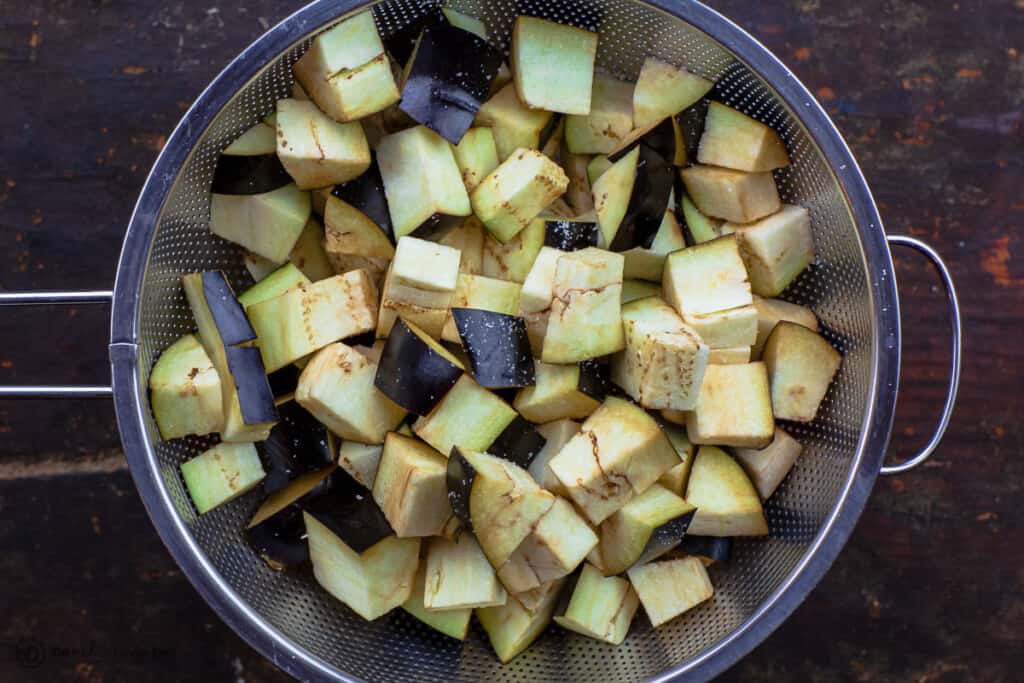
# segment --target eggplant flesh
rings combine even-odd
[[[460,364],[442,347],[423,333],[419,333],[399,317],[390,333],[383,349],[374,380],[376,388],[398,405],[416,415],[425,416],[438,404],[455,384],[464,371]]]
[[[654,150],[665,160],[674,161],[679,141],[676,136],[676,129],[671,119],[666,118],[652,128],[645,131],[637,131],[620,145],[617,149],[608,155],[609,162],[617,162],[639,144],[644,144]]]
[[[451,25],[443,15],[438,14],[424,26],[412,56],[407,77],[402,93],[400,108],[416,121],[428,127],[453,144],[457,144],[468,129],[487,95],[502,63],[502,54],[483,39],[472,33]]]
[[[600,231],[598,224],[593,221],[571,220],[547,220],[545,226],[545,246],[551,247],[568,252],[575,251],[589,247],[594,247],[598,246]]]
[[[650,248],[661,225],[672,192],[675,173],[671,164],[660,154],[645,143],[641,143],[636,175],[626,214],[609,246],[611,251],[624,251],[634,247]]]
[[[285,169],[276,154],[265,154],[253,156],[220,155],[214,173],[211,190],[214,194],[243,195],[252,195],[270,192],[293,182],[292,178]]]
[[[464,347],[468,354],[477,384],[487,388],[507,388],[531,386],[535,384],[535,367],[524,318],[481,309],[461,308],[452,308],[451,312]]]
[[[517,415],[486,451],[491,454],[509,460],[524,469],[528,469],[534,458],[544,447],[547,441],[545,437],[529,422],[522,417]]]
[[[379,167],[374,154],[370,167],[361,175],[355,179],[335,186],[331,194],[353,206],[362,212],[382,229],[391,241],[395,241],[386,197]]]
[[[226,346],[225,353],[228,369],[233,379],[237,391],[242,419],[247,425],[275,422],[278,418],[277,407],[265,371],[260,352],[257,347],[235,346]]]

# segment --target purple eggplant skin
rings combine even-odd
[[[297,403],[292,401],[278,407],[279,421],[273,428],[268,439],[256,445],[267,474],[263,482],[263,490],[268,494],[285,487],[291,481],[303,474],[333,465],[333,457],[328,442],[328,429]]]
[[[414,120],[432,130],[452,144],[458,144],[468,129],[489,92],[503,60],[503,54],[480,37],[452,25],[439,13],[423,27],[403,91],[399,107]]]
[[[634,185],[626,213],[609,247],[610,251],[625,251],[635,247],[650,248],[663,220],[673,188],[673,181],[676,174],[672,165],[656,151],[643,142],[639,144],[640,151]]]
[[[707,113],[711,99],[706,96],[676,116],[676,120],[680,129],[686,149],[687,159],[694,163],[697,158],[700,139],[703,133]]]
[[[533,425],[522,417],[517,415],[515,419],[508,425],[487,450],[490,454],[508,460],[525,469],[529,467],[535,457],[543,448],[546,443],[545,437],[538,432]]]
[[[238,301],[223,271],[203,271],[201,275],[205,304],[212,317],[223,345],[228,347],[255,341],[257,336],[249,321],[244,309]]]
[[[394,244],[394,235],[388,206],[380,171],[374,154],[370,167],[361,176],[342,184],[336,185],[332,191],[333,195],[351,205],[363,213],[382,229]]]
[[[439,403],[465,371],[434,350],[399,317],[393,327],[383,348],[375,376],[375,387],[393,402],[415,415],[425,416]]]
[[[675,131],[671,119],[666,118],[645,134],[620,149],[616,150],[607,156],[611,162],[617,162],[639,144],[645,144],[667,160],[674,160],[676,149],[676,140]]]
[[[229,371],[236,386],[242,419],[247,424],[257,424],[278,421],[278,412],[258,347],[236,346],[225,346],[225,352]]]
[[[680,544],[697,510],[691,510],[657,527],[653,532],[639,558],[634,564],[634,566],[645,564],[659,557]]]
[[[563,115],[556,112],[541,131],[539,135],[538,149],[544,150],[551,138],[558,129],[559,125],[562,121]]]
[[[385,538],[396,534],[383,513],[370,494],[365,489],[357,493],[332,488],[325,493],[311,498],[304,498],[301,505],[303,510],[312,516],[329,529],[354,551],[361,553]],[[332,478],[339,472],[344,472],[339,469]]]
[[[247,541],[252,548],[264,561],[268,566],[276,571],[284,571],[305,564],[309,558],[309,552],[301,506],[292,504],[254,527],[247,528],[244,532]]]
[[[451,312],[463,345],[469,357],[475,380],[484,388],[505,388],[532,386],[536,383],[534,362],[524,318],[486,310],[455,307]]]
[[[448,494],[448,499],[454,513],[467,530],[472,530],[469,508],[470,493],[476,474],[475,468],[466,460],[457,446],[452,448],[447,462],[446,479]]]
[[[600,233],[599,225],[595,222],[564,219],[546,221],[545,228],[545,246],[556,248],[562,251],[571,252],[590,247],[597,247]]]
[[[609,366],[595,358],[579,363],[580,372],[577,384],[577,390],[599,402],[603,402],[608,395],[614,385],[611,384]]]
[[[218,159],[212,182],[211,190],[214,194],[235,195],[254,195],[267,193],[294,182],[281,163],[276,154],[251,156],[221,155]]]
[[[268,379],[273,395],[277,398],[293,393],[296,389],[301,370],[296,365],[288,365],[268,375]]]
[[[679,550],[691,555],[708,558],[714,561],[729,561],[731,554],[734,540],[730,537],[715,537],[686,535],[678,546]]]

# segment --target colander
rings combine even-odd
[[[207,228],[212,173],[219,152],[290,93],[292,65],[317,33],[368,4],[354,0],[318,0],[290,16],[241,53],[196,100],[168,141],[145,184],[126,235],[113,291],[2,294],[0,304],[112,303],[111,387],[0,387],[0,398],[113,396],[129,468],[155,527],[187,577],[226,622],[276,665],[299,679],[342,681],[568,681],[707,680],[731,665],[773,631],[813,589],[847,540],[879,473],[905,472],[928,458],[946,429],[955,399],[960,367],[960,313],[950,275],[935,250],[910,237],[888,237],[888,243],[912,247],[931,260],[940,275],[952,312],[952,349],[949,390],[938,427],[925,449],[899,466],[882,467],[896,404],[901,339],[897,289],[889,247],[877,209],[855,160],[831,120],[795,76],[751,36],[705,5],[687,0],[454,0],[453,8],[482,19],[493,42],[507,49],[515,15],[528,14],[599,31],[598,67],[632,80],[647,55],[681,65],[717,82],[716,97],[780,131],[794,163],[775,175],[784,201],[809,207],[818,254],[814,265],[784,295],[815,310],[827,336],[844,354],[843,365],[813,424],[787,425],[804,445],[804,455],[766,507],[771,536],[737,543],[732,561],[711,568],[715,598],[657,631],[638,618],[625,644],[616,648],[553,628],[509,665],[500,665],[478,627],[463,644],[431,631],[400,610],[369,624],[318,588],[307,575],[273,573],[248,547],[240,533],[258,501],[251,495],[199,518],[180,480],[179,464],[212,444],[203,437],[162,443],[152,418],[147,395],[148,374],[159,352],[194,326],[180,283],[182,274],[204,269],[223,268],[240,288],[250,283],[237,248],[212,236]],[[433,7],[429,2],[386,0],[370,5],[383,36],[406,27]]]

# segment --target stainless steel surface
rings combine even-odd
[[[109,290],[103,291],[60,291],[38,292],[0,292],[0,307],[7,306],[78,305],[82,304],[111,303],[113,299],[113,292]],[[28,385],[24,386],[0,386],[0,399],[23,399],[88,398],[109,398],[113,391],[111,386]]]
[[[156,356],[194,324],[179,283],[182,274],[204,268],[222,268],[242,287],[247,281],[238,250],[208,233],[209,184],[218,151],[269,112],[291,86],[290,68],[312,35],[364,4],[353,0],[320,1],[309,5],[266,33],[225,69],[188,111],[156,162],[136,207],[119,264],[112,319],[111,354],[116,411],[131,471],[156,528],[189,579],[226,622],[276,664],[302,680],[376,681],[507,680],[573,681],[706,680],[726,668],[764,639],[803,600],[837,556],[862,510],[879,471],[891,429],[899,370],[900,324],[892,262],[875,204],[854,159],[827,115],[791,73],[747,33],[700,3],[677,0],[543,0],[455,1],[451,5],[484,21],[493,40],[506,48],[515,14],[525,13],[600,30],[599,67],[626,78],[635,77],[645,55],[657,56],[719,81],[716,97],[775,127],[789,144],[794,164],[776,175],[783,199],[809,207],[819,254],[813,267],[787,293],[787,298],[814,307],[827,336],[844,354],[843,366],[814,424],[791,426],[806,448],[796,468],[765,508],[772,531],[770,538],[739,542],[732,562],[711,569],[717,595],[712,601],[657,631],[636,623],[624,646],[614,648],[554,628],[510,665],[500,666],[476,627],[465,644],[446,639],[399,611],[368,624],[320,590],[305,576],[272,573],[247,547],[240,533],[256,501],[253,495],[199,518],[194,512],[179,476],[179,464],[211,443],[199,437],[161,443],[149,410],[146,382]],[[409,0],[388,0],[372,6],[382,34],[407,26],[430,5]]]
[[[906,472],[920,465],[927,460],[939,445],[948,427],[955,405],[959,384],[961,369],[962,328],[960,307],[954,283],[947,267],[939,254],[927,244],[913,237],[892,235],[888,237],[889,244],[911,248],[927,257],[938,272],[949,301],[952,343],[951,341],[950,379],[942,412],[938,424],[929,441],[917,454],[903,462],[896,465],[882,467],[880,473],[884,475],[892,475]]]

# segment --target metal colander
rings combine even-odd
[[[656,631],[639,615],[625,643],[617,648],[554,628],[508,665],[500,666],[479,626],[463,644],[434,632],[399,609],[372,623],[366,622],[318,587],[307,574],[275,574],[250,550],[241,533],[257,502],[256,493],[199,518],[180,479],[179,465],[213,443],[204,437],[161,443],[147,401],[148,372],[161,351],[195,326],[180,284],[182,274],[216,267],[229,273],[238,290],[251,283],[236,247],[211,235],[208,224],[211,179],[219,151],[275,108],[275,101],[291,92],[292,65],[317,33],[366,4],[349,0],[320,0],[294,14],[250,46],[201,95],[171,137],[146,183],[127,234],[113,294],[111,354],[113,387],[25,387],[0,389],[0,396],[114,395],[125,450],[138,488],[157,529],[186,574],[227,623],[277,665],[301,679],[396,681],[571,681],[704,680],[723,670],[761,641],[799,604],[832,562],[851,531],[879,471],[891,428],[899,369],[900,329],[893,265],[875,205],[852,156],[827,116],[792,74],[745,32],[703,5],[683,0],[508,0],[451,2],[453,8],[482,19],[493,42],[506,50],[515,16],[527,14],[599,31],[598,68],[634,80],[645,57],[654,56],[715,80],[717,98],[778,130],[787,144],[793,163],[775,175],[783,200],[809,208],[817,247],[816,263],[786,293],[784,297],[815,309],[827,337],[844,353],[843,365],[813,424],[787,426],[805,447],[796,467],[766,506],[771,537],[737,542],[732,561],[711,567],[715,598]],[[951,392],[936,436],[922,454],[897,469],[907,469],[928,457],[949,420],[959,367],[959,315],[949,277],[934,251],[912,239],[898,238],[934,260],[945,282],[955,314]],[[407,26],[433,7],[429,2],[386,0],[371,7],[383,37]],[[106,300],[111,292],[0,295],[0,303]]]

